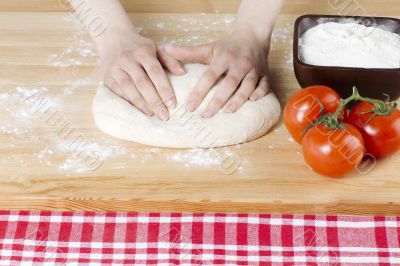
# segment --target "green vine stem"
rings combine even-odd
[[[348,98],[344,100],[342,100],[337,109],[333,115],[333,118],[337,121],[340,114],[343,111],[344,107],[352,101],[357,101],[366,102],[370,103],[374,105],[375,109],[364,113],[360,113],[363,114],[371,113],[373,114],[368,121],[372,120],[375,116],[386,116],[390,115],[393,111],[397,109],[397,103],[395,102],[389,102],[389,99],[386,101],[364,97],[362,97],[359,93],[358,89],[354,86],[352,95]],[[392,105],[392,109],[388,107],[388,103]]]
[[[321,102],[317,99],[322,115],[312,123],[304,130],[302,134],[303,134],[313,127],[317,125],[323,125],[329,129],[333,130],[338,129],[342,129],[346,127],[342,123],[342,122],[339,118],[340,114],[344,111],[344,109],[350,102],[355,101],[367,102],[374,105],[375,109],[362,114],[373,113],[367,122],[367,123],[371,120],[376,116],[386,116],[390,115],[393,111],[397,109],[397,102],[389,102],[389,99],[385,101],[360,96],[358,89],[354,85],[352,95],[346,99],[342,99],[339,104],[338,108],[336,109],[335,113],[331,114],[326,114]],[[392,105],[391,109],[388,105],[388,103]]]

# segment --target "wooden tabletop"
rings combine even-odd
[[[315,175],[304,163],[300,146],[293,142],[281,122],[267,136],[247,144],[213,150],[179,150],[155,148],[113,139],[96,129],[91,112],[91,103],[99,82],[97,52],[85,30],[80,27],[73,16],[55,0],[1,0],[0,8],[0,209],[59,210],[175,211],[206,212],[321,213],[370,214],[400,215],[400,154],[379,163],[364,173],[355,173],[339,180]],[[191,1],[133,0],[123,2],[135,24],[141,29],[143,34],[163,43],[186,45],[205,43],[223,36],[233,20],[238,1]],[[400,6],[396,0],[377,1],[369,0],[354,1],[346,7],[329,3],[334,1],[300,0],[287,2],[276,26],[270,59],[271,73],[274,90],[283,104],[291,94],[299,88],[295,79],[291,62],[293,22],[301,14],[311,13],[395,16],[400,14]],[[233,166],[227,167],[230,161]]]

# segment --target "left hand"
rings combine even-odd
[[[267,60],[270,42],[269,41],[260,41],[255,35],[250,32],[235,32],[224,38],[206,45],[198,46],[190,48],[182,48],[171,46],[165,47],[166,51],[174,58],[184,63],[189,62],[206,64],[209,65],[191,94],[188,98],[186,104],[187,111],[194,112],[200,105],[211,89],[222,76],[225,75],[220,88],[218,89],[208,105],[202,113],[202,118],[208,118],[213,116],[225,106],[225,112],[236,112],[246,101],[250,100],[254,101],[259,99],[267,94],[269,89],[268,65]]]

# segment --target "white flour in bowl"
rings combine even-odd
[[[306,31],[301,37],[299,44],[299,55],[301,60],[308,64],[322,66],[336,66],[347,67],[370,68],[400,68],[400,35],[379,28],[369,27],[354,23],[341,23],[329,22],[320,24]]]

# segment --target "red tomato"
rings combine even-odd
[[[306,128],[319,117],[321,116],[320,106],[317,100],[318,98],[327,113],[334,113],[338,107],[341,98],[334,90],[328,87],[319,85],[317,86],[311,86],[303,89],[295,93],[288,101],[284,110],[284,121],[287,128],[292,137],[299,143],[301,143],[303,137],[303,133]]]
[[[361,162],[365,151],[364,142],[361,133],[353,126],[349,124],[343,123],[346,128],[333,130],[327,128],[323,125],[318,125],[308,130],[304,136],[302,143],[303,147],[303,154],[306,162],[314,171],[322,175],[333,177],[339,177],[347,174],[356,169]]]
[[[400,150],[400,111],[397,109],[388,116],[376,116],[368,121],[374,113],[361,114],[375,109],[373,104],[366,102],[360,102],[351,109],[347,122],[358,128],[361,133],[362,133],[367,151],[377,159],[386,157],[392,155]],[[392,108],[391,104],[388,108]]]

